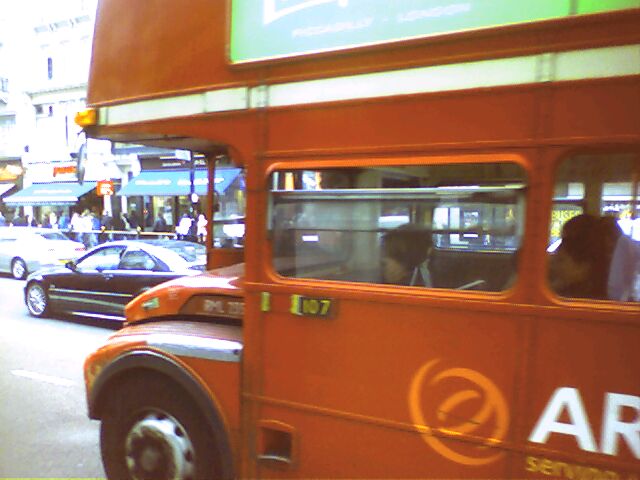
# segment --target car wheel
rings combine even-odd
[[[220,477],[217,456],[212,448],[215,443],[212,434],[202,413],[186,392],[169,380],[149,374],[144,377],[133,377],[122,383],[114,390],[102,417],[101,430],[101,450],[104,467],[108,478],[127,479],[207,479]]]
[[[43,317],[47,315],[50,309],[48,293],[42,284],[33,282],[27,288],[26,297],[25,301],[29,312],[32,316],[39,317]]]
[[[14,278],[20,280],[26,278],[27,274],[27,268],[26,264],[23,259],[17,258],[13,260],[11,267],[11,272]]]

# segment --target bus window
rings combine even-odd
[[[619,301],[640,301],[640,218],[639,185],[640,163],[637,154],[611,154],[607,155],[581,155],[566,159],[560,164],[556,180],[548,250],[551,255],[549,265],[549,283],[556,294],[565,297],[603,299]]]
[[[463,290],[502,291],[512,286],[516,273],[516,255],[523,236],[525,175],[521,167],[512,163],[492,163],[348,168],[275,172],[271,179],[271,232],[274,269],[282,276],[327,280],[392,284]]]

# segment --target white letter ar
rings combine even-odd
[[[579,447],[583,450],[591,452],[597,452],[597,448],[584,408],[580,395],[577,389],[568,387],[563,387],[556,390],[529,437],[529,441],[537,443],[546,443],[551,432],[574,436],[578,443]],[[558,421],[562,413],[566,407],[571,423],[562,423]]]
[[[636,458],[640,459],[640,397],[629,395],[613,393],[608,393],[606,397],[604,411],[604,422],[602,432],[601,449],[603,454],[616,455],[618,446],[617,435],[625,438],[633,454]],[[635,422],[624,422],[620,421],[623,407],[635,408]]]

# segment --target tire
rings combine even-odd
[[[11,270],[12,276],[16,279],[21,280],[25,279],[28,273],[27,265],[24,260],[18,257],[13,260],[11,266]]]
[[[205,417],[185,391],[167,378],[151,373],[118,381],[108,400],[102,418],[100,438],[103,464],[108,478],[116,480],[134,479],[143,480],[183,479],[188,480],[219,478],[219,456],[216,451],[214,439]]]
[[[40,283],[33,282],[28,285],[26,293],[25,302],[30,314],[35,317],[44,317],[48,315],[50,311],[50,304],[48,294],[46,288]]]

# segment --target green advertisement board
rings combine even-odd
[[[229,50],[231,63],[238,63],[295,56],[430,36],[475,29],[537,21],[579,14],[594,13],[611,10],[640,7],[640,0],[231,0],[231,29]]]

